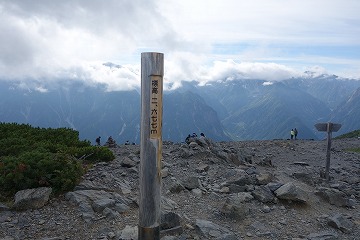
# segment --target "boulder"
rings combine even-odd
[[[52,188],[45,187],[41,187],[39,188],[29,189],[18,191],[15,195],[15,201],[13,207],[15,209],[20,210],[33,209],[37,209],[43,207],[49,200],[50,195],[52,191]]]
[[[355,202],[348,198],[345,193],[337,189],[332,188],[320,187],[319,187],[315,193],[315,194],[331,204],[336,206],[339,207],[353,207]]]
[[[328,225],[336,229],[338,229],[345,233],[349,233],[352,232],[352,229],[354,225],[352,221],[348,219],[341,214],[337,214],[328,218]]]
[[[268,187],[264,186],[256,186],[254,192],[253,190],[251,194],[255,197],[254,198],[261,202],[266,203],[273,202],[273,201],[275,197],[271,190]]]
[[[280,199],[288,200],[305,203],[306,201],[307,203],[307,197],[305,191],[298,187],[298,186],[291,182],[285,184],[279,188],[274,192],[276,196]]]

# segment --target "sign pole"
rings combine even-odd
[[[328,182],[330,179],[329,175],[330,165],[330,160],[331,146],[332,130],[331,132],[332,127],[332,123],[328,122],[330,123],[327,123],[327,146],[326,161],[325,174],[325,178]]]
[[[141,53],[141,130],[140,163],[140,183],[139,215],[138,236],[139,240],[156,240],[160,239],[160,217],[161,189],[161,167],[162,145],[162,104],[163,86],[164,64],[164,55],[161,53],[149,52]]]
[[[326,131],[328,135],[327,136],[327,148],[326,159],[325,174],[325,178],[328,182],[330,179],[329,173],[330,169],[330,162],[331,144],[332,132],[336,132],[341,128],[341,124],[333,123],[329,122],[327,123],[319,123],[315,124],[315,128],[319,131]]]

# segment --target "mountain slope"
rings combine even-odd
[[[202,132],[208,137],[217,141],[224,140],[230,140],[225,134],[223,128],[215,110],[208,106],[204,100],[200,96],[189,91],[183,93],[177,91],[164,95],[164,110],[163,138],[164,140],[169,139],[179,142],[184,141],[188,134],[197,133],[198,135]]]
[[[110,135],[120,144],[128,141],[136,143],[140,143],[140,116],[141,112],[140,101],[140,94],[136,91],[106,92],[101,86],[91,87],[78,83],[64,83],[45,92],[34,91],[27,89],[20,89],[12,84],[0,82],[0,122],[8,122],[27,123],[33,126],[58,128],[59,127],[68,127],[79,131],[80,138],[89,140],[93,142],[97,136],[102,136],[103,144]],[[187,135],[194,132],[198,133],[203,132],[214,140],[229,140],[224,131],[216,112],[198,95],[189,92],[183,93],[175,92],[164,95],[163,139],[178,142],[184,141]]]
[[[334,136],[338,135],[355,130],[356,130],[360,129],[360,88],[358,88],[349,98],[349,99],[340,106],[332,113],[332,117],[331,121],[335,123],[339,123],[343,125],[342,126],[340,130],[336,133],[334,133]]]
[[[306,93],[297,89],[291,88],[281,83],[277,83],[269,86],[264,86],[264,94],[256,98],[249,104],[241,109],[236,113],[222,122],[226,126],[228,131],[233,138],[241,140],[246,139],[268,139],[289,138],[289,133],[291,129],[296,127],[299,131],[299,138],[316,138],[310,127],[322,118],[330,114],[330,110],[325,104]]]

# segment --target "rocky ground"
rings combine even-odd
[[[310,239],[360,239],[360,154],[347,151],[346,149],[360,146],[360,139],[332,140],[330,183],[320,177],[320,172],[324,171],[327,145],[325,141],[295,140],[251,141],[212,143],[203,139],[189,144],[163,143],[162,188],[162,205],[161,238],[166,240],[175,239]],[[139,146],[122,145],[112,149],[117,158],[109,163],[99,163],[86,173],[82,181],[73,191],[56,198],[52,198],[42,207],[35,209],[16,210],[0,203],[0,240],[23,239],[55,240],[68,239],[137,239],[139,187],[139,173],[140,151]]]

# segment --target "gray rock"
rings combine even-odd
[[[136,162],[127,157],[124,157],[124,158],[121,163],[121,166],[127,168],[131,168],[136,166],[137,164]]]
[[[174,201],[170,199],[163,196],[161,196],[161,206],[163,210],[170,211],[174,210],[178,208],[178,204]]]
[[[258,185],[265,185],[269,183],[274,180],[274,178],[273,174],[269,173],[259,173],[261,174],[257,175],[256,180]]]
[[[338,234],[337,234],[333,232],[327,231],[322,231],[324,232],[312,233],[307,236],[307,239],[312,240],[337,240],[338,238]]]
[[[130,207],[125,204],[119,203],[117,203],[116,205],[115,203],[114,210],[120,213],[124,213],[128,211],[130,208]]]
[[[233,193],[245,192],[247,190],[247,186],[242,186],[234,184],[230,184],[228,187],[230,192]]]
[[[255,169],[257,168],[253,166],[249,168],[244,171],[249,175],[252,175],[259,174],[259,170],[257,169]]]
[[[287,183],[282,186],[275,191],[275,194],[279,199],[290,200],[303,203],[307,202],[307,197],[305,191],[298,187],[298,186],[291,182]]]
[[[100,212],[107,217],[112,218],[117,218],[119,213],[115,210],[117,209],[116,205],[119,204],[129,205],[133,202],[131,200],[125,197],[113,192],[100,191],[94,190],[78,190],[80,191],[69,192],[65,195],[65,199],[74,204],[78,205],[82,215],[83,219],[87,222],[92,222],[95,218],[94,212]],[[111,209],[106,211],[105,209]]]
[[[236,235],[226,228],[206,220],[196,219],[196,228],[203,237],[207,239],[224,239],[222,240],[229,239],[235,239]]]
[[[273,192],[274,192],[284,184],[276,182],[275,182],[271,182],[265,185],[272,191]]]
[[[0,212],[7,211],[11,210],[10,209],[10,208],[5,205],[1,203],[0,204]]]
[[[192,176],[191,176],[187,178],[182,182],[182,184],[186,189],[191,190],[197,188],[201,187],[200,186],[198,177]]]
[[[254,197],[256,199],[261,202],[266,203],[273,202],[275,196],[271,190],[268,187],[264,186],[256,186],[254,191],[251,192],[251,193]]]
[[[129,226],[127,225],[120,233],[119,239],[124,240],[138,240],[138,228],[137,226],[133,227],[134,226]]]
[[[201,197],[202,195],[202,190],[198,188],[194,188],[196,189],[192,189],[191,192],[196,196]]]
[[[227,203],[225,203],[220,210],[221,213],[230,218],[237,220],[242,220],[248,215],[250,211],[248,207],[244,204],[242,203],[235,205]]]
[[[168,177],[169,173],[169,169],[167,168],[163,168],[161,171],[161,177],[164,178]]]
[[[104,212],[102,212],[104,216],[105,216],[109,219],[116,219],[120,217],[120,214],[118,212],[111,209],[107,207],[102,211]]]
[[[202,164],[196,168],[195,171],[199,173],[206,172],[208,171],[210,167],[208,167],[210,166],[206,164]]]
[[[95,212],[102,212],[105,208],[110,207],[116,206],[115,205],[116,201],[113,199],[107,198],[103,198],[101,199],[96,200],[92,203],[92,207]]]
[[[256,230],[256,235],[259,237],[264,237],[272,234],[270,230],[269,232],[269,227],[266,223],[260,222],[255,220],[250,226],[255,232]]]
[[[37,209],[43,207],[49,200],[50,195],[52,191],[52,188],[42,187],[40,188],[29,189],[18,191],[15,195],[15,201],[13,207],[15,209],[20,210],[33,209]]]
[[[348,219],[341,214],[337,214],[328,219],[328,225],[332,227],[340,230],[343,232],[348,233],[352,232],[352,229],[354,225],[352,221]]]
[[[179,181],[178,181],[176,180],[172,182],[171,183],[169,187],[169,191],[172,193],[178,193],[186,189],[185,188]]]
[[[311,174],[306,172],[294,172],[293,174],[292,172],[292,177],[296,179],[301,180],[303,182],[307,183],[311,185],[313,184],[313,179]]]
[[[181,217],[176,213],[172,212],[166,212],[161,214],[161,221],[160,228],[161,230],[174,228],[180,226]]]
[[[243,175],[239,177],[238,176],[235,180],[233,176],[233,178],[227,181],[227,185],[235,184],[241,186],[249,185],[253,185],[256,184],[256,176],[254,175]]]
[[[238,205],[245,202],[248,202],[254,199],[253,195],[250,193],[246,192],[243,192],[235,194],[230,194],[226,202],[230,204]]]
[[[321,187],[320,188],[319,187],[315,193],[315,194],[331,204],[336,206],[339,207],[352,207],[354,203],[353,201],[349,201],[349,199],[346,195],[346,194],[341,191],[337,189]]]

